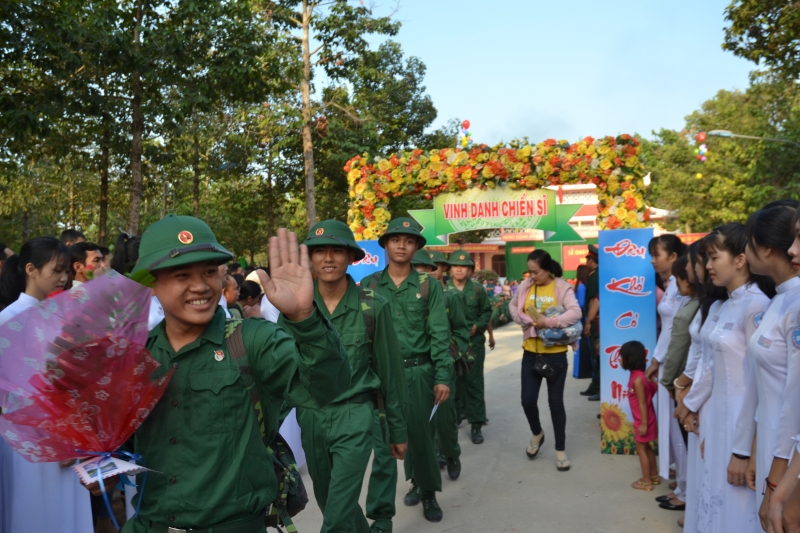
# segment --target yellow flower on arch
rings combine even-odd
[[[364,197],[366,201],[370,203],[374,203],[376,199],[376,195],[373,191],[368,191],[364,193]]]
[[[348,179],[351,183],[356,181],[356,180],[360,178],[361,174],[360,170],[355,169],[351,169],[347,176],[349,178]]]
[[[367,187],[365,183],[359,183],[355,188],[355,193],[358,195],[363,195]]]
[[[378,169],[381,171],[385,171],[390,170],[391,166],[390,162],[386,159],[382,159],[378,164]]]
[[[362,235],[365,240],[369,240],[373,239],[374,235],[374,234],[373,230],[368,227],[366,228],[365,228]]]

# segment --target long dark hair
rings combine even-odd
[[[117,238],[115,244],[113,257],[110,264],[111,268],[121,274],[125,275],[132,271],[139,257],[140,237],[123,232]]]
[[[656,255],[658,244],[667,252],[668,256],[674,253],[679,257],[686,255],[687,247],[675,234],[663,234],[659,236],[651,239],[648,244],[648,249],[651,256]]]
[[[794,242],[794,227],[792,223],[800,202],[792,200],[774,202],[751,214],[745,226],[748,244],[769,248],[781,251],[786,261],[790,263],[792,259],[788,252]],[[756,253],[754,246],[752,251]]]
[[[561,266],[556,262],[546,250],[537,249],[530,253],[527,258],[528,261],[534,261],[538,264],[540,268],[550,273],[555,277],[557,273],[563,273]]]
[[[576,290],[579,285],[584,284],[582,285],[587,285],[589,276],[588,267],[587,265],[578,265],[576,272],[576,286],[575,284]]]
[[[744,254],[748,240],[744,225],[737,222],[731,222],[718,227],[708,236],[708,242],[706,249],[712,248],[727,251],[734,257]],[[757,275],[751,272],[747,284],[756,284],[762,292],[770,298],[774,297],[776,293],[775,284],[773,280],[767,276]]]
[[[619,353],[622,368],[629,371],[636,370],[646,370],[647,360],[647,353],[644,346],[641,342],[633,340],[635,341],[628,341],[621,346]]]
[[[27,276],[25,269],[27,264],[32,264],[37,270],[41,269],[54,259],[58,261],[58,266],[68,272],[70,265],[71,256],[70,249],[57,238],[49,236],[44,236],[31,239],[23,244],[19,254],[6,259],[0,272],[0,305],[3,309],[18,299],[21,294],[25,292]]]
[[[698,263],[703,271],[703,283],[696,277],[696,287],[700,287],[697,293],[700,297],[701,326],[704,324],[709,314],[711,306],[717,301],[723,301],[727,300],[729,296],[727,290],[723,287],[719,287],[713,284],[709,278],[707,273],[706,266],[708,259],[706,247],[709,241],[709,234],[689,247],[689,253],[693,266]]]

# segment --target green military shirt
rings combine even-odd
[[[182,529],[199,528],[250,517],[266,508],[277,496],[277,481],[259,430],[254,411],[238,369],[228,352],[225,340],[225,313],[219,307],[212,320],[199,338],[175,352],[169,344],[163,321],[150,332],[147,347],[161,367],[157,372],[161,375],[173,367],[175,371],[164,395],[135,435],[135,451],[141,454],[144,466],[158,472],[148,474],[139,519]],[[261,397],[268,437],[273,438],[278,430],[278,409],[284,400],[292,406],[321,407],[340,395],[350,385],[350,370],[346,353],[333,326],[316,310],[309,318],[297,323],[285,322],[285,329],[261,319],[246,319],[243,324],[244,343]]]
[[[406,416],[407,390],[402,357],[392,321],[391,308],[387,300],[376,293],[372,302],[375,322],[372,344],[372,350],[370,350],[368,334],[359,296],[360,289],[348,273],[348,289],[331,315],[318,291],[318,282],[315,283],[315,300],[321,313],[331,321],[338,332],[348,355],[351,371],[351,386],[336,398],[336,402],[345,400],[358,394],[372,391],[379,388],[383,395],[391,445],[407,443]]]
[[[473,324],[477,326],[476,336],[482,336],[486,330],[492,315],[492,308],[487,294],[483,287],[479,284],[470,279],[467,280],[463,290],[458,289],[451,278],[448,282],[448,288],[461,292],[466,304],[465,311],[466,321],[471,331]]]
[[[447,290],[450,288],[444,288],[444,293],[451,333],[451,337],[455,342],[458,347],[460,354],[465,355],[469,348],[470,326],[467,325],[464,309],[465,304],[462,296],[458,290]]]
[[[375,291],[390,302],[394,327],[400,347],[400,352],[404,360],[426,357],[430,357],[435,368],[435,384],[449,385],[453,362],[448,349],[450,336],[443,293],[440,283],[429,275],[412,270],[408,277],[397,287],[385,269],[364,278],[361,282],[362,287],[370,287],[375,284]],[[427,320],[421,293],[421,282],[426,279],[429,286]]]

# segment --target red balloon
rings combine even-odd
[[[706,139],[706,133],[701,131],[697,135],[697,141],[701,143],[703,143]]]
[[[462,123],[462,127],[465,129],[469,129],[471,123],[470,122],[470,121],[465,119]]]

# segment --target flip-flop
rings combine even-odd
[[[647,483],[643,482],[643,479],[639,479],[631,484],[631,487],[637,490],[647,491],[649,492],[653,490],[653,483]]]

